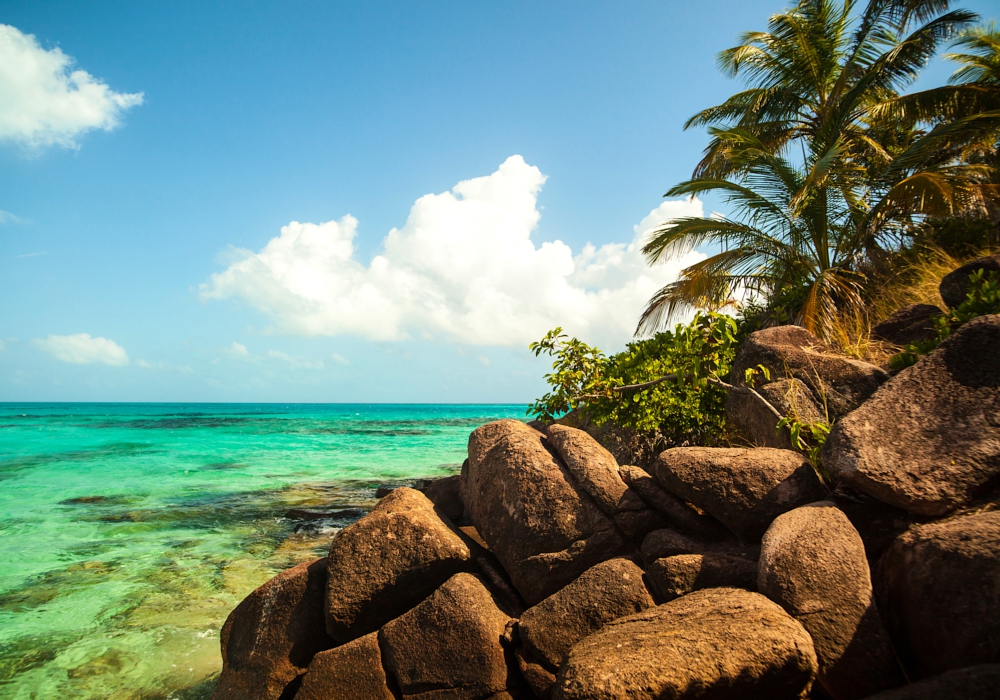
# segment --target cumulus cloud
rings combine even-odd
[[[101,337],[92,337],[86,333],[64,336],[50,335],[45,339],[37,339],[33,341],[34,345],[61,361],[73,364],[104,364],[114,366],[121,366],[129,364],[129,359],[125,350],[112,340]]]
[[[32,147],[59,145],[72,148],[77,146],[76,138],[86,132],[95,129],[111,130],[119,124],[122,112],[143,102],[143,93],[118,93],[85,71],[73,68],[74,60],[57,48],[44,50],[33,35],[23,33],[13,26],[0,24],[0,140],[9,140]]]
[[[403,227],[389,231],[378,254],[366,265],[355,257],[354,242],[358,221],[350,216],[320,224],[291,222],[260,251],[234,250],[234,262],[199,287],[202,300],[238,298],[272,317],[275,332],[306,336],[353,335],[375,341],[395,341],[413,337],[446,339],[472,345],[524,345],[558,325],[590,342],[618,344],[630,338],[643,305],[657,289],[676,278],[680,269],[704,257],[697,253],[650,268],[639,251],[649,231],[673,217],[703,214],[702,202],[692,198],[662,203],[636,226],[632,242],[586,246],[576,254],[562,241],[535,243],[530,239],[540,217],[536,199],[547,177],[519,156],[511,156],[492,175],[459,182],[451,191],[423,196],[415,202]]]

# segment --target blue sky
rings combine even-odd
[[[677,268],[646,271],[630,243],[667,216],[720,209],[719,202],[660,204],[663,191],[689,175],[706,140],[703,132],[681,130],[687,116],[732,94],[739,85],[717,73],[713,57],[746,30],[762,28],[781,2],[366,2],[0,2],[0,23],[38,43],[21,53],[50,60],[56,48],[80,71],[103,114],[78,114],[65,104],[45,129],[0,140],[0,400],[135,401],[527,402],[542,392],[548,363],[527,353],[526,343],[557,323],[610,351],[623,346],[643,300]],[[988,17],[996,11],[984,1],[961,4]],[[937,64],[926,80],[942,82],[949,70]]]

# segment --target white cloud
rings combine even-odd
[[[143,359],[138,359],[134,364],[139,367],[145,369],[161,371],[176,371],[185,374],[189,374],[193,372],[192,368],[186,365],[182,366],[177,366],[170,363],[161,361],[156,363],[151,363]]]
[[[271,350],[267,354],[269,358],[280,360],[288,363],[291,369],[308,369],[319,370],[323,369],[325,365],[321,360],[313,361],[293,357],[281,351]]]
[[[124,110],[143,103],[143,93],[128,94],[115,92],[102,82],[83,70],[72,70],[74,60],[57,48],[44,50],[34,36],[24,34],[13,26],[0,24],[0,140],[10,140],[32,147],[59,145],[76,148],[76,138],[89,130],[98,129],[110,130],[117,126]]]
[[[246,346],[240,343],[234,341],[230,346],[224,349],[225,353],[235,358],[244,359],[250,359],[250,354]]]
[[[546,176],[518,156],[511,156],[491,175],[461,182],[451,191],[417,199],[403,228],[389,231],[381,252],[366,266],[353,256],[357,222],[352,216],[319,224],[291,222],[258,253],[237,249],[235,262],[200,286],[202,300],[238,297],[271,317],[277,332],[295,335],[353,335],[376,341],[396,341],[414,336],[442,338],[472,345],[525,345],[558,325],[589,342],[615,345],[629,340],[645,302],[656,290],[676,278],[678,270],[704,257],[696,252],[650,269],[639,252],[648,232],[669,218],[704,213],[697,198],[662,203],[639,223],[632,242],[586,246],[577,255],[561,240],[536,246],[530,237],[540,218],[536,200]]]
[[[2,340],[1,342],[0,340],[0,351],[4,351],[5,349],[5,345]]]
[[[351,364],[349,360],[341,355],[337,353],[332,353],[330,357],[337,364],[345,366],[349,366]]]
[[[484,366],[488,367],[492,364],[490,358],[484,355],[479,355],[477,359]]]
[[[74,364],[94,364],[101,363],[114,366],[121,366],[129,364],[129,359],[125,350],[114,341],[101,337],[92,337],[87,333],[66,336],[50,335],[45,339],[35,339],[33,344],[61,361]]]
[[[12,213],[4,210],[0,210],[0,225],[13,224],[21,223],[21,219]]]

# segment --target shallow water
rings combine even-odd
[[[218,632],[230,610],[250,591],[281,569],[323,555],[332,534],[350,520],[298,523],[281,516],[293,507],[372,507],[376,484],[455,473],[464,459],[469,431],[492,419],[524,416],[523,405],[340,405],[0,404],[0,698],[45,698],[184,699],[207,698],[220,667]]]

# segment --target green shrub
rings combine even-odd
[[[915,364],[920,357],[930,352],[960,327],[975,317],[990,314],[1000,314],[1000,274],[994,271],[984,274],[984,270],[977,270],[969,276],[966,299],[954,309],[933,318],[936,333],[934,337],[922,342],[908,344],[901,353],[893,356],[890,361],[893,369],[900,370]]]
[[[641,432],[659,430],[667,440],[705,445],[718,437],[724,430],[725,391],[709,383],[710,378],[726,377],[735,356],[739,328],[736,320],[724,314],[698,312],[692,322],[629,344],[623,352],[607,357],[599,350],[565,335],[559,327],[528,347],[538,356],[544,353],[555,357],[552,373],[544,375],[552,390],[532,405],[528,413],[548,422],[573,409],[585,409],[591,422],[599,426],[609,423]],[[628,386],[656,381],[667,375],[676,377],[641,389],[621,389]]]

